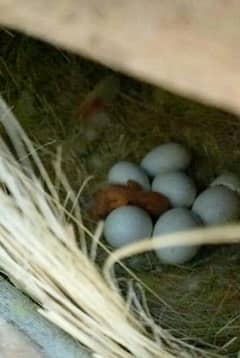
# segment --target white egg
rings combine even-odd
[[[239,193],[240,193],[240,178],[235,174],[230,172],[226,172],[217,177],[210,185],[212,187],[214,186],[221,185],[225,186],[230,189]]]
[[[146,190],[150,190],[150,184],[148,176],[146,174],[143,169],[136,164],[129,162],[125,161],[121,161],[113,165],[108,174],[108,182],[114,184],[122,184],[126,185],[129,180],[132,180],[138,183]]]
[[[189,152],[183,145],[176,143],[171,142],[159,146],[155,148],[146,155],[143,159],[141,163],[142,168],[151,176],[154,176],[160,173],[170,171],[185,170],[189,165],[191,160],[191,156]]]
[[[153,237],[159,236],[176,232],[193,229],[203,224],[199,218],[199,217],[186,208],[175,208],[163,214],[158,220],[155,225],[153,232]],[[200,247],[196,245],[188,246],[183,246],[179,245],[179,246],[168,247],[164,248],[156,249],[156,253],[161,262],[167,264],[183,264],[188,261],[192,259],[196,254]]]
[[[196,199],[193,205],[192,210],[197,214],[198,214],[205,224],[210,225],[215,225],[222,224],[236,220],[239,216],[240,212],[240,200],[237,193],[226,187],[221,185],[217,186],[214,186],[203,191]]]
[[[152,185],[152,191],[158,192],[164,194],[168,198],[170,202],[173,207],[190,207],[195,199],[197,192],[195,185],[191,178],[186,175],[185,173],[177,171],[169,172],[158,174],[154,179]]]
[[[123,206],[112,211],[108,216],[105,221],[104,228],[104,235],[106,240],[109,244],[115,248],[119,248],[123,246],[142,239],[151,237],[153,226],[151,218],[143,209],[137,207],[131,206]]]

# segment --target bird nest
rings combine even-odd
[[[102,226],[88,216],[88,209],[93,193],[103,185],[108,169],[116,162],[122,160],[139,161],[147,151],[160,144],[172,140],[185,144],[192,153],[194,159],[190,171],[200,190],[206,187],[215,176],[223,171],[230,170],[240,175],[239,161],[240,157],[239,145],[240,131],[239,119],[230,114],[175,95],[158,88],[134,81],[104,68],[21,35],[1,33],[2,45],[0,65],[2,95],[31,139],[31,145],[18,127],[7,108],[2,104],[1,117],[7,118],[15,133],[10,144],[2,129],[2,137],[20,156],[20,161],[11,155],[1,142],[2,152],[0,178],[6,190],[1,190],[1,266],[10,278],[42,306],[42,313],[92,350],[106,357],[179,357],[220,356],[235,357],[240,348],[240,316],[238,308],[240,280],[239,269],[239,254],[235,246],[222,244],[237,242],[240,230],[237,226],[194,232],[195,240],[205,244],[197,257],[190,263],[183,266],[162,266],[151,251],[154,247],[144,240],[142,245],[109,256],[110,249],[99,239]],[[178,239],[185,243],[192,240],[189,234],[169,236],[169,245]],[[28,158],[34,161],[31,171],[20,171]],[[43,187],[33,173],[36,169],[44,179]],[[136,253],[135,263],[126,258],[132,253]],[[9,219],[14,214],[17,226],[13,225]],[[40,157],[45,169],[40,165],[36,156]],[[108,119],[102,115],[103,104]],[[102,113],[94,120],[92,113]],[[81,214],[77,209],[80,204]]]

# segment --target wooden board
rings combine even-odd
[[[233,0],[115,0],[0,0],[0,23],[5,26],[22,31],[70,50],[151,83],[156,84],[185,95],[240,113],[240,28],[239,24],[240,12],[240,1]]]

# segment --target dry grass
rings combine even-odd
[[[193,152],[194,159],[190,172],[198,184],[200,191],[221,170],[232,170],[240,175],[239,161],[240,157],[239,143],[240,133],[239,119],[222,111],[204,106],[120,76],[122,90],[108,111],[112,122],[103,135],[92,143],[88,143],[78,136],[78,129],[82,126],[75,114],[79,104],[98,81],[106,76],[110,71],[76,57],[18,35],[12,36],[2,33],[3,49],[0,59],[0,80],[3,97],[13,106],[17,117],[33,141],[34,146],[44,163],[51,178],[53,178],[52,162],[55,158],[57,147],[62,146],[62,159],[63,169],[76,193],[81,187],[86,177],[93,174],[96,178],[90,182],[80,199],[85,222],[91,229],[95,226],[84,214],[84,208],[94,190],[104,181],[107,170],[115,162],[122,159],[139,160],[147,150],[162,142],[172,139],[185,143]],[[239,297],[239,255],[236,248],[226,247],[204,248],[195,261],[185,267],[162,267],[151,254],[147,272],[144,265],[135,273],[147,287],[146,292],[148,306],[156,321],[186,343],[192,343],[197,347],[204,347],[223,355],[235,357],[236,353],[240,348],[240,323],[238,303]],[[126,293],[125,280],[130,277],[125,271],[119,270],[118,280]],[[100,250],[97,261],[102,262],[107,255]],[[64,191],[61,186],[58,191],[63,202]]]
[[[118,289],[111,279],[106,281],[95,263],[95,254],[103,226],[100,222],[94,235],[83,225],[78,205],[75,206],[75,198],[64,176],[59,178],[59,184],[65,189],[66,195],[75,207],[72,213],[66,210],[60,203],[58,194],[31,143],[3,100],[0,97],[0,119],[14,146],[18,159],[13,156],[4,142],[0,138],[0,180],[2,187],[0,191],[0,254],[1,268],[11,281],[41,305],[39,311],[48,319],[63,329],[93,352],[103,357],[116,358],[137,357],[141,358],[164,357],[169,358],[182,357],[187,358],[206,355],[201,350],[175,338],[155,323],[149,314],[141,304],[134,290],[129,287],[128,300],[124,301]],[[106,266],[105,273],[107,279],[111,277]],[[32,165],[36,168],[39,178],[34,173]]]

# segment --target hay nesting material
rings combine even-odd
[[[2,188],[0,192],[0,259],[2,268],[12,281],[40,304],[40,312],[47,318],[59,326],[94,352],[104,357],[195,357],[194,348],[175,339],[166,331],[156,326],[152,320],[139,305],[137,317],[131,312],[130,307],[134,302],[125,303],[115,286],[109,286],[90,258],[85,242],[84,233],[88,234],[93,241],[98,239],[101,229],[100,227],[93,237],[83,226],[78,215],[71,218],[74,222],[74,227],[68,223],[70,219],[58,200],[58,195],[43,168],[30,142],[15,120],[5,103],[1,99],[0,104],[0,114],[1,120],[16,145],[16,150],[20,158],[24,158],[22,164],[15,159],[1,138],[0,145],[1,150],[0,165],[0,181],[7,191]],[[35,164],[42,175],[41,180],[47,187],[52,196],[45,193],[39,179],[34,174],[31,168],[31,161],[26,154],[25,149],[30,153]],[[82,250],[78,246],[76,237],[80,239]],[[132,299],[138,301],[137,297],[132,293]],[[146,326],[151,330],[148,334]],[[141,316],[141,321],[136,318]],[[199,351],[196,356],[201,356]]]
[[[1,100],[1,120],[16,145],[17,152],[23,160],[21,164],[13,157],[1,139],[0,181],[7,190],[2,189],[0,193],[0,240],[1,244],[0,255],[2,268],[12,281],[38,302],[42,307],[39,311],[50,320],[59,326],[93,351],[105,357],[191,357],[205,355],[200,350],[195,352],[194,348],[176,340],[164,330],[156,326],[152,320],[138,304],[138,314],[142,321],[138,321],[129,309],[132,302],[125,304],[111,278],[110,273],[112,264],[130,253],[142,252],[154,248],[148,240],[128,248],[122,249],[110,256],[105,267],[105,275],[108,280],[109,286],[90,258],[85,245],[80,251],[74,235],[80,238],[80,242],[85,244],[84,232],[90,235],[93,242],[98,241],[101,230],[100,226],[93,237],[83,226],[82,223],[75,219],[75,233],[72,225],[68,224],[68,215],[58,201],[58,195],[45,172],[30,142],[16,122],[5,103]],[[220,238],[218,229],[208,229],[204,236],[204,231],[200,230],[195,233],[174,235],[168,239],[170,245],[180,241],[184,244],[197,243],[215,242]],[[31,164],[25,152],[25,147],[32,154],[35,164],[43,175],[42,179],[48,187],[51,197],[44,192],[39,180],[35,176],[30,166]],[[222,241],[239,241],[239,226],[222,229]],[[145,326],[151,327],[152,335],[147,333]],[[136,295],[132,292],[132,299],[138,301]]]
[[[240,175],[239,161],[240,157],[239,146],[240,128],[238,119],[230,114],[175,96],[160,89],[150,87],[115,74],[121,81],[120,93],[109,109],[110,125],[104,133],[92,143],[88,144],[78,131],[81,123],[75,115],[75,110],[97,83],[109,74],[108,70],[25,37],[13,34],[12,38],[4,39],[0,59],[0,70],[5,76],[0,78],[3,95],[14,109],[18,119],[33,141],[34,147],[21,155],[20,171],[27,164],[26,160],[37,152],[42,159],[55,189],[51,195],[54,200],[48,199],[60,225],[66,222],[73,221],[73,209],[79,201],[86,226],[81,232],[81,250],[85,252],[84,232],[87,244],[93,244],[89,256],[101,266],[108,255],[105,249],[101,249],[97,243],[89,239],[95,230],[95,224],[86,217],[84,211],[92,192],[101,185],[110,166],[117,161],[124,159],[138,161],[152,147],[166,141],[173,140],[181,142],[188,146],[193,154],[194,160],[190,173],[199,185],[199,190],[204,189],[212,179],[223,170],[233,171]],[[133,310],[139,301],[145,302],[141,292],[144,285],[147,302],[144,308],[149,310],[156,323],[186,344],[206,349],[217,354],[234,358],[239,348],[239,334],[240,320],[238,307],[240,282],[238,246],[229,247],[214,248],[208,247],[202,251],[195,261],[184,267],[164,267],[159,264],[153,254],[146,254],[147,260],[138,271],[128,273],[116,266],[116,277],[110,276],[111,282],[118,283],[125,298],[134,301]],[[82,190],[85,179],[93,175],[94,179]],[[62,146],[62,151],[57,151],[57,162],[52,167],[52,162],[56,157],[56,146]],[[68,185],[61,167],[61,161],[65,173],[75,191]],[[55,179],[55,170],[62,183]],[[81,221],[79,213],[77,213],[78,226]],[[32,180],[31,170],[26,176]]]

